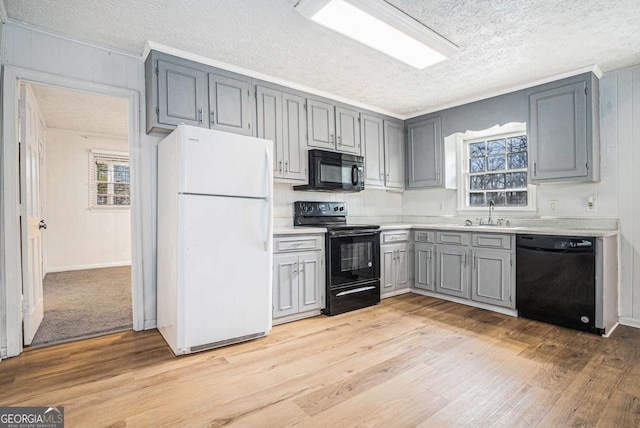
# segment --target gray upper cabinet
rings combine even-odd
[[[306,117],[304,113],[304,98],[284,93],[274,89],[256,86],[257,116],[256,124],[258,137],[268,139],[274,142],[273,160],[274,178],[279,181],[304,181],[306,177]]]
[[[404,138],[403,126],[402,122],[398,122],[390,120],[383,120],[384,130],[385,176],[385,187],[396,189],[404,189],[405,185]]]
[[[409,124],[407,127],[407,155],[408,159],[407,172],[407,185],[408,189],[435,187],[443,186],[444,154],[443,140],[441,133],[441,117],[432,118]]]
[[[588,73],[537,87],[529,91],[529,124],[528,128],[529,140],[529,165],[530,181],[534,183],[553,181],[599,181],[599,135],[598,102],[598,80],[593,74]]]
[[[246,78],[241,76],[233,77],[225,75],[209,73],[209,121],[211,129],[247,135],[252,135],[251,122],[252,111],[250,91],[250,78]]]
[[[384,149],[383,120],[377,117],[365,114],[361,114],[361,120],[360,125],[361,129],[362,153],[365,159],[365,186],[370,187],[384,187],[385,179],[385,156]]]
[[[338,151],[360,155],[361,151],[361,142],[359,118],[359,112],[341,107],[335,107],[336,125],[336,134],[337,138],[336,143],[337,144],[336,148]]]
[[[315,148],[319,148],[329,150],[335,150],[335,127],[334,106],[330,104],[316,100],[311,99],[307,99],[308,146]]]
[[[155,110],[151,116],[157,121],[155,125],[175,126],[182,122],[189,125],[209,127],[204,118],[208,109],[206,94],[206,73],[186,66],[171,63],[159,59],[155,68],[157,83],[156,95],[157,101]],[[148,131],[153,130],[155,124],[149,123]]]

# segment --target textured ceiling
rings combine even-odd
[[[424,70],[416,70],[309,21],[293,10],[296,0],[141,0],[130,2],[118,0],[4,0],[10,18],[101,45],[140,54],[147,40],[311,87],[404,115],[490,94],[558,74],[595,64],[605,71],[640,63],[640,8],[638,0],[492,0],[387,0],[392,4],[460,46],[460,50],[453,58]]]
[[[90,94],[76,91],[39,85],[31,85],[33,89],[38,105],[43,115],[47,127],[72,130],[94,134],[101,134],[126,138],[128,134],[128,101],[122,98]]]

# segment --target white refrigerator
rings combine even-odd
[[[267,335],[271,328],[272,270],[272,210],[273,204],[272,141],[190,126],[183,124],[158,144],[157,294],[157,327],[176,356],[253,339]]]

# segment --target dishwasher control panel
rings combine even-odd
[[[566,249],[587,248],[591,248],[593,245],[593,241],[586,239],[565,239],[559,238],[561,239],[556,239],[554,245],[554,249]]]

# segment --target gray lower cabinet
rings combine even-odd
[[[408,288],[410,284],[409,253],[410,244],[406,242],[402,243],[381,245],[380,249],[381,257],[381,292],[382,294],[401,289]]]
[[[510,251],[505,251],[485,249],[473,249],[472,254],[472,270],[471,293],[471,300],[498,306],[510,307],[512,303],[512,256]]]
[[[435,245],[426,243],[416,242],[414,248],[414,287],[425,290],[431,291],[435,291],[435,267],[434,263],[435,253]]]
[[[273,319],[292,316],[322,309],[325,305],[325,281],[323,236],[318,235],[277,236],[274,240],[273,271]]]
[[[157,82],[157,87],[155,91],[157,99],[157,105],[153,115],[159,124],[167,126],[176,126],[181,122],[192,126],[209,127],[204,117],[208,109],[206,93],[206,73],[202,71],[185,66],[164,61],[158,59],[155,71]]]
[[[467,265],[468,263],[468,248],[465,246],[443,245],[436,245],[437,279],[435,286],[436,292],[458,297],[465,298],[469,298],[469,278]]]
[[[211,129],[247,135],[252,135],[251,122],[252,124],[252,110],[250,88],[250,78],[239,76],[233,77],[215,73],[209,73],[209,123]]]
[[[547,84],[534,88],[528,92],[529,108],[528,138],[529,142],[529,171],[530,181],[534,183],[553,181],[599,181],[599,113],[598,80],[591,72]]]
[[[305,181],[307,174],[306,127],[306,117],[304,113],[304,98],[282,92],[274,89],[258,86],[256,88],[257,110],[256,126],[258,137],[274,141],[273,161],[274,177],[276,181],[291,182]]]
[[[439,187],[443,185],[444,160],[444,143],[441,133],[441,117],[434,117],[407,125],[407,187],[410,189],[420,188]]]

